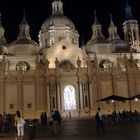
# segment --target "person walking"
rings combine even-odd
[[[25,121],[22,117],[20,111],[16,111],[15,120],[15,125],[17,129],[17,140],[23,140],[24,134],[24,129]]]
[[[52,115],[53,117],[54,111],[52,109],[49,116],[49,126],[52,126],[53,124],[53,120]]]
[[[54,114],[52,115],[53,121],[53,127],[55,135],[59,134],[59,127],[61,123],[62,118],[58,110],[55,110]]]
[[[95,116],[96,122],[96,126],[97,134],[99,134],[103,132],[105,132],[104,126],[103,117],[101,112],[101,108],[99,106],[98,108]]]

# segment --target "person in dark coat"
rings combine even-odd
[[[103,133],[101,132],[105,132],[104,125],[103,118],[100,107],[98,107],[95,117],[96,121],[96,129],[98,134]]]
[[[58,110],[55,110],[54,114],[52,115],[53,121],[53,125],[54,133],[57,134],[58,134],[59,128],[59,126],[61,123],[62,118]]]

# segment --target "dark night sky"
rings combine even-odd
[[[62,0],[63,2],[64,14],[72,20],[75,25],[77,30],[80,35],[80,41],[83,36],[83,38],[85,43],[90,39],[92,34],[92,30],[91,28],[94,21],[94,9],[98,10],[97,11],[97,15],[98,19],[102,25],[103,29],[103,33],[107,36],[107,31],[110,21],[110,11],[112,14],[113,20],[115,24],[118,28],[119,35],[122,37],[122,23],[123,23],[125,19],[124,6],[125,0]],[[22,19],[23,12],[23,8],[21,7],[25,7],[27,21],[30,26],[30,34],[33,40],[38,41],[38,36],[41,26],[51,13],[51,6],[52,0],[43,0],[45,1],[34,0],[34,2],[25,1],[19,0],[19,2],[12,3],[14,1],[10,1],[7,5],[2,7],[8,7],[6,8],[0,8],[2,16],[2,23],[6,31],[5,33],[6,39],[10,42],[14,41],[17,37],[18,33],[18,27]],[[139,0],[128,0],[129,3],[132,9],[132,11],[134,18],[138,20],[138,21],[140,25],[140,9]]]

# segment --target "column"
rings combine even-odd
[[[50,102],[50,96],[49,87],[49,83],[47,81],[46,88],[47,100],[46,98],[47,102],[47,111],[50,112],[51,111]]]
[[[116,79],[115,75],[111,74],[112,80],[112,91],[113,95],[117,95],[117,86]],[[113,106],[115,112],[116,110],[116,103],[114,102],[113,104],[114,108]]]
[[[84,101],[83,88],[83,83],[80,83],[80,96],[81,94],[80,98],[81,110],[82,112],[84,109]]]
[[[97,73],[96,76],[97,88],[96,86],[97,90],[97,100],[101,99],[102,98],[101,91],[101,85],[100,74]],[[97,106],[100,106],[100,102],[97,102]]]
[[[43,111],[42,106],[42,100],[41,99],[42,95],[40,85],[41,80],[40,82],[40,78],[41,77],[37,76],[35,78],[35,105],[36,117],[40,116],[40,113]]]
[[[92,81],[90,82],[89,83],[89,87],[90,99],[89,97],[90,103],[90,110],[93,109],[94,105],[93,104],[94,101],[93,98],[94,100],[93,95],[94,91],[94,87],[92,87],[93,83]]]
[[[5,112],[6,110],[5,106],[6,107],[5,101],[6,103],[5,94],[6,94],[5,91],[5,78],[0,78],[0,112]]]
[[[90,116],[91,103],[90,98],[91,100],[90,95],[90,83],[88,79],[87,83],[88,91],[87,90],[88,94],[88,102],[89,110],[89,114]]]
[[[78,77],[78,83],[77,81],[78,87],[78,112],[80,117],[81,106],[81,102],[80,98],[81,100],[80,91],[80,82]],[[81,93],[82,93],[82,92],[81,91]]]
[[[47,105],[48,107],[47,102],[47,85],[44,81],[44,83],[42,83],[43,88],[42,93],[43,91],[43,109],[45,113],[46,111],[47,113],[48,109]]]
[[[19,78],[17,81],[17,91],[18,89],[17,94],[17,110],[21,111],[22,115],[24,115],[23,112],[24,112],[23,101],[23,83],[22,78]]]
[[[5,72],[6,68],[5,55],[3,55],[3,58],[0,63],[0,112],[5,112],[6,110],[6,102],[5,95],[6,97],[5,93],[6,95],[5,90],[5,78],[6,80]]]
[[[57,93],[58,105],[58,110],[61,111],[62,111],[62,104],[61,97],[62,99],[61,95],[62,97],[61,92],[60,82],[58,82],[57,85]]]
[[[128,85],[127,83],[128,87],[128,97],[129,97],[134,94],[132,93],[135,93],[135,90],[134,79],[133,75],[131,73],[127,73],[127,81]],[[130,100],[129,103],[130,110],[132,110],[132,105]]]
[[[132,43],[130,44],[135,45],[134,38],[134,32],[132,27],[131,26],[131,30],[132,38],[131,39]]]

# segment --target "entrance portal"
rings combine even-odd
[[[65,85],[64,92],[64,110],[75,110],[76,108],[76,103],[75,92],[75,88],[71,85],[67,85],[66,87]]]

